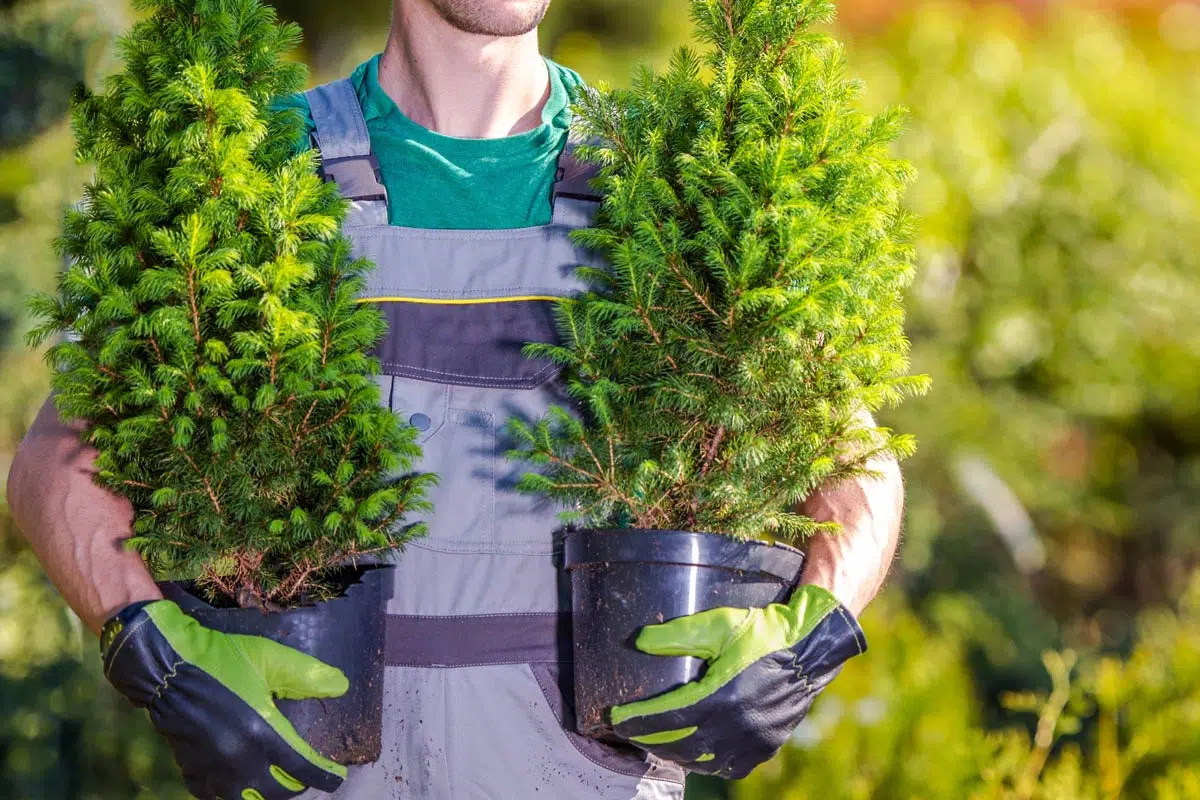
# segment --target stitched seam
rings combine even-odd
[[[396,619],[424,619],[449,620],[514,617],[553,617],[569,615],[570,612],[550,611],[552,612],[536,612],[490,613],[467,615],[428,615],[388,614],[385,618]]]
[[[397,370],[396,376],[437,383],[448,383],[452,385],[480,387],[478,388],[534,389],[541,385],[548,373],[553,371],[555,365],[551,364],[528,378],[513,379],[480,377],[447,373],[390,362],[381,362],[381,368]]]
[[[155,687],[154,695],[155,699],[161,699],[161,695],[162,691],[168,688],[169,680],[177,676],[177,671],[179,666],[186,662],[181,658],[172,665],[169,673],[164,674],[159,685]]]
[[[792,653],[792,663],[791,665],[793,674],[802,691],[806,691],[809,686],[808,676],[800,663],[800,655],[794,651]]]
[[[601,201],[565,194],[556,194],[553,199],[552,222],[556,224],[574,229],[592,227],[594,210],[599,208]],[[573,207],[572,203],[588,203],[588,208]]]
[[[385,667],[391,669],[469,669],[477,667],[490,667],[539,664],[548,664],[571,665],[574,661],[558,659],[525,659],[518,661],[486,662],[450,665],[446,664],[398,663],[386,663]]]
[[[475,662],[450,664],[438,663],[411,662],[407,661],[400,663],[387,663],[386,666],[394,668],[450,669],[466,669],[476,667],[492,667],[533,664],[572,663],[568,661],[562,661],[555,659],[530,660],[523,657],[519,660]]]
[[[572,226],[552,222],[546,225],[517,228],[473,230],[465,229],[426,230],[402,226],[386,225],[370,226],[378,230],[364,230],[357,233],[357,238],[385,238],[402,234],[405,238],[426,241],[452,241],[457,240],[480,241],[501,241],[507,239],[526,239],[541,238],[547,233],[564,229],[575,230]]]
[[[424,376],[417,374],[411,374],[401,371],[409,368],[383,363],[383,367],[397,370],[397,375],[401,377],[408,377],[427,380],[431,382],[446,383],[450,385],[484,388],[512,389],[537,388],[534,386],[525,386],[522,382],[471,378],[467,376],[447,376],[447,378],[436,378],[432,376]]]
[[[254,664],[245,652],[240,642],[237,638],[232,638],[232,645],[245,664],[250,673],[256,676],[265,683],[262,674],[256,669]],[[235,691],[233,692],[248,705],[252,704]]]
[[[645,777],[650,770],[650,765],[645,762],[640,770],[632,765],[614,768],[593,757],[582,749],[577,742],[566,729],[563,723],[564,718],[554,713],[554,704],[540,675],[535,671],[531,669],[529,671],[540,690],[552,715],[558,722],[558,726],[563,736],[575,751],[589,761],[607,772],[611,772],[641,779]]]
[[[336,83],[336,91],[340,95],[339,99],[344,104],[342,110],[348,112],[348,116],[353,127],[356,139],[351,143],[356,151],[365,148],[366,152],[358,155],[370,155],[370,141],[363,114],[356,92],[347,78]]]
[[[341,123],[346,120],[342,112],[349,106],[351,127],[355,130],[345,133],[358,134],[358,141],[349,144],[362,144],[365,140],[369,155],[369,135],[365,135],[365,122],[362,118],[362,111],[355,92],[348,79],[341,79],[314,88],[309,95],[309,102],[319,144],[321,131],[320,118],[329,123],[331,127],[323,129],[325,133],[343,133]],[[353,147],[345,146],[350,155],[337,157],[353,157],[361,154]],[[345,141],[346,136],[332,136],[333,141]],[[320,98],[317,105],[312,102],[313,97]],[[321,103],[324,107],[313,108]],[[330,150],[339,150],[331,145]]]
[[[151,620],[147,614],[124,630],[122,635],[116,648],[109,657],[104,673],[106,678],[108,678],[111,667],[120,651],[135,631]]]
[[[861,639],[858,631],[855,626],[847,617],[847,613],[845,609],[839,606],[836,610],[854,636],[856,646],[858,650],[858,655],[861,655],[865,650],[865,643]]]
[[[432,534],[418,542],[410,542],[406,547],[420,549],[434,553],[543,556],[552,554],[553,550],[547,549],[545,540],[507,540],[502,542],[488,541],[476,539],[444,539],[436,534]]]
[[[467,427],[483,428],[483,426],[469,424],[472,418],[483,418],[479,421],[485,421],[487,425],[487,430],[494,430],[495,418],[495,414],[492,412],[450,407],[447,399],[447,409],[446,407],[447,418],[452,418],[455,423]]]
[[[368,302],[377,299],[371,295],[375,294],[404,292],[410,294],[422,293],[439,298],[484,299],[488,297],[499,298],[507,298],[532,294],[538,294],[555,297],[559,299],[566,299],[571,296],[559,293],[567,291],[574,291],[575,287],[536,285],[507,286],[499,289],[475,289],[466,291],[459,289],[432,289],[425,287],[414,287],[410,284],[385,284],[366,288],[357,299]]]
[[[383,366],[420,372],[447,377],[491,381],[515,381],[528,380],[532,378],[495,378],[443,371],[431,368],[418,367],[389,361],[381,364]],[[551,363],[543,367],[533,375],[535,379],[554,369],[555,365]]]

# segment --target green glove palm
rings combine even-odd
[[[796,590],[788,603],[753,609],[717,608],[643,628],[637,639],[637,648],[649,654],[665,656],[693,656],[709,662],[703,677],[663,695],[611,709],[615,732],[647,750],[694,771],[734,778],[742,777],[772,756],[786,741],[807,712],[814,698],[833,678],[847,659],[864,651],[867,643],[855,619],[828,591],[807,584]]]
[[[341,696],[349,687],[343,672],[301,652],[262,637],[227,634],[204,627],[168,600],[137,604],[122,611],[107,628],[102,644],[106,677],[136,705],[147,708],[154,727],[169,741],[190,793],[204,800],[287,800],[310,786],[332,792],[347,775],[344,767],[318,754],[299,734],[274,704],[273,698],[298,699]]]

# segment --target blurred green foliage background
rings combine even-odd
[[[1087,5],[890,3],[844,0],[839,28],[869,108],[902,102],[913,114],[900,149],[921,171],[908,202],[922,218],[919,271],[909,302],[914,368],[933,376],[935,390],[884,419],[918,435],[922,449],[905,467],[909,499],[905,543],[886,594],[864,616],[871,653],[849,665],[779,757],[739,784],[695,782],[688,797],[764,800],[891,798],[1200,798],[1200,184],[1200,4],[1140,2]],[[111,41],[133,18],[125,0],[0,0],[0,478],[47,388],[40,357],[22,348],[24,294],[52,285],[56,264],[51,245],[64,206],[76,199],[87,169],[74,164],[65,113],[70,87],[113,69]],[[108,690],[98,672],[94,641],[57,599],[0,507],[0,799],[183,798],[176,769],[144,719]],[[685,0],[555,0],[542,33],[545,52],[595,81],[625,82],[636,62],[662,63],[689,30]],[[279,0],[276,7],[306,28],[305,58],[316,82],[342,74],[383,46],[389,4]]]

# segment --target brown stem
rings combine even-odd
[[[656,344],[663,349],[663,342],[660,335],[655,328],[643,308],[639,304],[637,311],[639,316],[651,334]],[[665,358],[673,369],[677,369],[677,365],[672,356],[668,353],[664,352]]]
[[[707,448],[699,475],[700,479],[704,478],[713,463],[719,448],[726,434],[726,429],[724,425],[719,426]]]
[[[192,314],[193,329],[195,341],[198,348],[201,346],[202,340],[200,329],[198,306],[196,295],[195,278],[195,274],[193,269],[189,269],[187,274],[189,297],[189,303]]]
[[[314,399],[300,424],[299,431],[294,434],[294,444],[292,450],[292,456],[296,456],[303,442],[303,437],[302,433],[307,429],[307,426],[313,412],[318,405],[318,401]]]
[[[676,255],[672,254],[667,261],[668,266],[678,279],[704,308],[720,323],[722,317],[711,306],[706,299],[687,279],[677,262]]]
[[[222,515],[222,510],[217,496],[213,488],[209,479],[198,466],[184,448],[176,448],[192,468],[195,473],[202,479],[205,489],[218,515]]]
[[[598,475],[564,460],[550,453],[545,453],[550,462],[565,468],[589,478],[593,481],[592,486],[609,495],[615,497],[632,509],[636,507],[636,503],[619,490],[609,479],[602,475]]]

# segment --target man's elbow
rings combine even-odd
[[[17,448],[10,466],[6,484],[6,498],[10,514],[18,527],[25,531],[29,531],[36,505],[50,489],[55,473],[48,461],[61,451],[62,440],[69,437],[77,440],[78,431],[60,422],[52,399],[46,400]]]
[[[33,454],[34,446],[31,441],[37,435],[32,427],[18,447],[12,460],[6,480],[6,500],[9,511],[18,528],[24,530],[30,495],[30,487],[37,483],[33,474],[36,469],[36,460]]]

